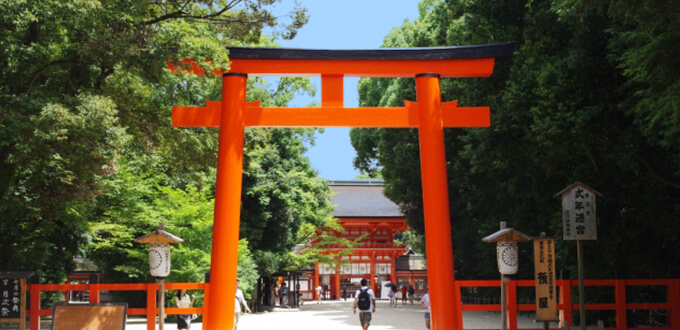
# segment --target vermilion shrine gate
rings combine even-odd
[[[488,107],[458,107],[457,101],[441,103],[440,78],[488,77],[492,74],[496,58],[510,57],[516,48],[514,43],[438,48],[361,50],[314,50],[255,48],[229,48],[231,64],[229,72],[223,74],[222,102],[207,101],[206,107],[173,107],[172,125],[186,127],[208,126],[220,128],[215,204],[210,289],[207,293],[204,320],[207,329],[233,329],[234,300],[226,298],[233,296],[236,289],[242,172],[244,127],[371,127],[418,128],[419,134],[428,263],[433,329],[462,329],[461,311],[452,302],[460,299],[454,289],[454,274],[444,140],[444,127],[486,127],[490,125],[490,112]],[[312,108],[261,107],[258,101],[246,103],[246,75],[299,76],[321,75],[322,107]],[[404,107],[346,108],[343,103],[343,77],[415,78],[417,102],[406,101]],[[193,71],[200,73],[200,68],[194,66]]]

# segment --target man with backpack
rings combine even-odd
[[[353,309],[354,314],[356,314],[358,306],[360,312],[359,316],[361,325],[364,330],[367,330],[370,324],[372,317],[372,312],[375,312],[376,308],[376,299],[373,290],[368,287],[366,279],[361,279],[361,288],[356,291]]]

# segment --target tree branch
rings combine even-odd
[[[644,165],[652,176],[663,183],[667,184],[668,185],[677,189],[680,189],[680,185],[676,183],[670,181],[664,178],[658,174],[656,172],[649,163],[645,161],[642,157],[638,156],[635,157]]]
[[[73,63],[77,62],[73,59],[67,59],[63,60],[59,60],[51,62],[47,64],[40,69],[35,72],[32,76],[31,82],[30,82],[28,88],[27,86],[26,94],[30,93],[35,82],[40,75],[47,70],[50,66],[62,64],[67,63]]]
[[[584,146],[585,152],[586,150],[587,155],[591,162],[595,170],[595,172],[599,172],[598,166],[597,165],[592,154],[588,148],[589,147]]]
[[[224,7],[218,11],[214,13],[205,15],[191,15],[183,11],[188,3],[186,3],[178,10],[142,23],[144,25],[149,25],[157,23],[163,21],[171,19],[182,18],[208,19],[220,16],[229,10],[233,9],[237,4],[244,0],[233,0]]]

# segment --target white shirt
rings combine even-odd
[[[367,289],[369,290],[367,291],[370,297],[370,300],[371,302],[368,310],[364,310],[360,309],[361,312],[371,312],[373,308],[373,302],[376,298],[374,293],[372,289],[371,289],[367,286],[362,286],[361,289],[357,290],[355,294],[355,299],[359,299],[360,292]]]
[[[426,307],[428,312],[431,312],[430,307],[430,302],[429,293],[427,293],[421,298],[420,302],[425,304]]]
[[[244,297],[243,294],[241,290],[237,288],[236,291],[235,305],[235,309],[234,312],[236,313],[240,313],[241,311],[241,301],[244,301]]]
[[[178,299],[177,300],[177,307],[182,308],[188,308],[192,307],[190,295],[186,294],[185,295]]]

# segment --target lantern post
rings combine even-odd
[[[500,230],[482,239],[486,243],[497,243],[497,258],[498,268],[501,275],[501,326],[502,330],[507,330],[507,303],[506,282],[510,279],[505,275],[512,275],[517,273],[518,269],[518,241],[528,241],[533,238],[511,228],[506,228],[506,222],[502,221],[500,224]]]
[[[164,318],[165,314],[164,307],[165,302],[164,295],[164,279],[169,275],[171,267],[171,253],[170,244],[175,244],[183,242],[183,239],[169,233],[164,230],[164,225],[162,222],[158,229],[148,234],[134,239],[138,243],[149,243],[149,262],[151,275],[155,277],[159,285],[158,297],[159,319],[159,329],[164,330]],[[147,306],[147,308],[152,308],[152,306]]]

